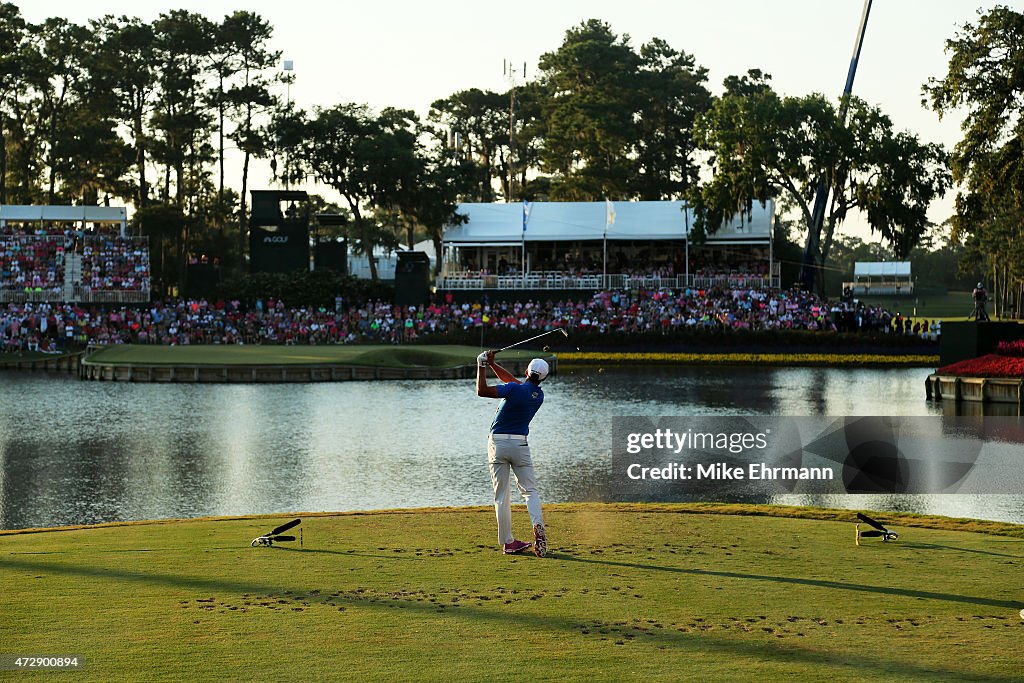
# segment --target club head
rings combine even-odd
[[[559,330],[563,335],[563,336],[567,338],[568,336],[568,332],[564,329],[566,328],[558,328]]]
[[[262,536],[254,539],[251,544],[251,547],[264,546],[272,546],[272,539],[268,536]]]

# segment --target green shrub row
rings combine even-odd
[[[345,306],[362,303],[368,300],[394,300],[394,286],[390,283],[361,279],[327,270],[293,273],[259,273],[240,276],[220,283],[218,295],[227,300],[238,300],[248,305],[254,304],[256,300],[281,299],[289,306],[304,305],[334,309],[336,297],[341,296]]]

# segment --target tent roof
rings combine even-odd
[[[127,221],[126,207],[73,206],[4,205],[0,205],[0,220],[11,221],[99,222],[120,223]]]
[[[613,202],[614,222],[606,225],[608,210],[606,202],[534,202],[529,204],[526,222],[525,241],[536,242],[603,240],[607,231],[608,240],[657,240],[686,238],[694,214],[680,201],[642,201],[638,202]],[[467,223],[446,229],[444,243],[466,246],[518,243],[524,239],[523,228],[523,203],[464,203],[459,205],[457,212],[468,217]],[[737,216],[708,239],[709,243],[765,243],[771,235],[774,206],[770,201],[766,207],[755,205],[749,220],[744,216]]]
[[[911,277],[911,262],[855,262],[854,273],[855,277],[882,276],[907,277]]]

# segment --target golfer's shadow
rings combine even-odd
[[[666,572],[696,576],[714,577],[763,582],[790,584],[878,594],[937,600],[949,602],[981,605],[1019,610],[1019,603],[1014,601],[927,591],[905,588],[852,583],[795,577],[788,577],[688,568],[674,567],[583,558],[564,554],[552,554],[548,557],[567,561]]]
[[[416,557],[404,557],[400,556],[357,552],[353,551],[344,551],[320,549],[303,548],[299,548],[280,546],[272,546],[271,550],[278,550],[287,552],[337,555],[344,557],[367,557],[371,558],[416,561],[423,559]]]
[[[901,547],[905,547],[919,549],[928,549],[947,550],[955,552],[983,554],[986,555],[1019,559],[1024,559],[1024,555],[1019,555],[995,552],[991,551],[952,546],[930,543],[908,542],[900,542]]]

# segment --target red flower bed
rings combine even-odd
[[[1024,358],[1024,339],[1021,339],[1013,341],[1003,341],[998,343],[997,348],[997,353],[1004,356],[1008,356],[1020,358]]]
[[[1014,357],[995,354],[989,354],[978,358],[961,361],[938,369],[936,374],[945,375],[983,377],[1019,378],[1024,377],[1024,357]]]

